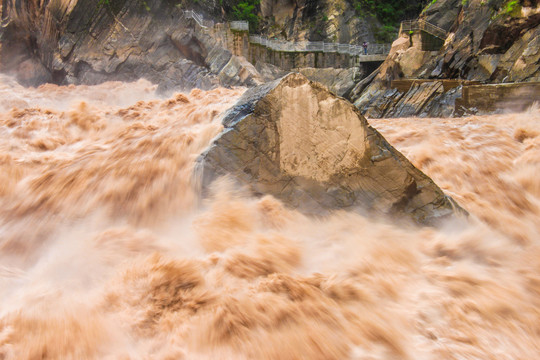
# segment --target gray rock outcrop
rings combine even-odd
[[[201,182],[204,188],[218,177],[229,174],[256,193],[272,194],[291,206],[312,211],[323,209],[362,208],[374,213],[412,219],[418,223],[431,223],[464,211],[427,176],[415,167],[371,126],[354,105],[330,92],[320,84],[309,80],[301,74],[292,73],[279,80],[248,90],[234,107],[229,110],[223,121],[224,129],[198,161],[198,175],[202,177]]]

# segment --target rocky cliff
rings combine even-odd
[[[453,116],[456,111],[455,100],[462,97],[462,88],[468,84],[488,83],[493,84],[511,82],[540,82],[540,9],[538,1],[528,1],[438,0],[422,12],[421,18],[447,31],[446,39],[439,50],[425,49],[425,39],[428,34],[419,30],[411,34],[404,32],[399,39],[394,42],[392,50],[386,61],[373,76],[358,84],[351,94],[351,100],[369,117],[432,116]],[[413,82],[405,89],[395,85],[395,80],[420,79],[424,81]],[[459,86],[445,87],[445,80],[454,80],[462,82]],[[533,99],[539,100],[539,94],[532,93]]]
[[[282,38],[297,41],[321,41],[358,44],[364,41],[375,42],[374,28],[380,27],[380,23],[376,19],[369,17],[359,17],[349,1],[343,0],[331,1],[323,0],[319,1],[307,0],[261,0],[261,13],[263,20],[263,32],[274,38]]]
[[[374,129],[351,103],[330,93],[327,89],[300,74],[292,73],[279,80],[249,90],[227,114],[223,122],[225,128],[199,160],[199,173],[205,188],[218,177],[229,174],[256,193],[271,194],[281,199],[291,206],[312,211],[327,209],[359,208],[381,215],[411,219],[419,223],[431,223],[458,213],[464,213],[432,180],[415,167]]]
[[[253,86],[259,84],[261,80],[255,68],[244,59],[233,56],[192,20],[183,16],[183,10],[166,1],[154,0],[111,0],[105,1],[71,0],[40,1],[34,0],[3,0],[0,57],[0,71],[15,74],[20,82],[26,85],[36,85],[46,82],[84,84],[95,84],[107,80],[133,80],[143,77],[160,85],[163,90],[169,89],[210,88],[219,85],[236,85]]]
[[[396,19],[392,19],[392,26],[384,26],[371,1],[347,0],[267,0],[257,1],[225,0],[221,1],[209,0],[188,1],[181,0],[1,0],[0,55],[0,71],[16,74],[19,81],[26,85],[36,85],[46,82],[83,84],[93,84],[108,80],[132,80],[143,77],[161,85],[161,89],[198,87],[207,88],[220,85],[238,85],[253,86],[261,82],[261,78],[255,69],[242,59],[234,56],[212,34],[213,30],[195,25],[194,21],[183,16],[183,11],[193,9],[204,15],[205,19],[220,23],[246,17],[250,20],[252,32],[260,32],[267,37],[299,41],[306,40],[360,44],[364,41],[373,42],[395,31]],[[399,16],[414,16],[421,1],[411,1],[411,9]],[[254,3],[249,11],[240,12],[239,7]]]
[[[397,31],[398,21],[417,17],[426,1],[422,0],[405,1],[401,0],[387,1],[351,0],[260,0],[260,12],[262,20],[261,31],[273,37],[299,41],[305,40],[360,44],[364,41],[372,42],[390,42],[392,37]]]

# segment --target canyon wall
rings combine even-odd
[[[422,48],[424,32],[404,32],[393,44],[392,50],[384,63],[371,77],[359,83],[351,93],[350,99],[369,117],[440,116],[452,116],[465,112],[473,112],[477,110],[475,106],[465,109],[456,106],[456,99],[462,98],[463,86],[485,83],[490,84],[527,82],[536,83],[540,81],[540,8],[537,1],[524,1],[516,2],[471,0],[466,2],[455,0],[439,0],[422,12],[421,18],[447,32],[444,43],[438,51],[426,51]],[[421,81],[405,90],[396,85],[396,80],[421,79]],[[520,96],[526,96],[529,105],[540,100],[539,92],[533,91]],[[463,82],[459,86],[448,89],[443,84],[448,79]],[[506,95],[512,97],[518,96],[512,91]]]
[[[96,84],[108,80],[134,81],[142,77],[160,85],[162,90],[200,88],[207,89],[222,85],[235,85],[252,86],[261,83],[257,70],[243,59],[234,56],[191,19],[183,15],[183,9],[176,7],[165,1],[153,0],[123,0],[99,2],[80,0],[31,1],[21,0],[4,0],[2,6],[2,33],[0,55],[0,71],[14,74],[23,85],[37,85],[47,82],[62,84]]]

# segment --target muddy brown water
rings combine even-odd
[[[224,181],[215,185],[213,199],[199,203],[190,180],[194,161],[220,130],[221,113],[235,103],[244,89],[197,90],[160,100],[149,82],[107,83],[96,86],[22,88],[5,76],[0,79],[0,359],[474,359],[536,359],[540,352],[540,112],[537,105],[523,113],[448,119],[391,119],[369,120],[389,141],[472,214],[470,224],[449,223],[439,229],[404,227],[342,211],[323,218],[308,218],[270,197],[252,198]]]

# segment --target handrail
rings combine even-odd
[[[318,42],[311,42],[307,41],[301,42],[290,42],[283,40],[273,40],[257,35],[250,35],[248,40],[252,43],[261,45],[275,51],[292,52],[314,52],[335,53],[346,54],[354,56],[371,55],[385,55],[389,53],[392,44],[369,44],[367,48],[367,54],[361,45],[330,43],[320,41]],[[194,19],[198,25],[206,29],[214,26],[214,22],[206,22],[201,15],[191,10],[184,10],[184,17]],[[233,21],[229,23],[230,29],[240,31],[249,31],[249,23],[246,21]],[[207,27],[205,23],[210,25]]]
[[[416,20],[410,20],[402,21],[400,28],[400,33],[407,31],[416,31],[421,30],[426,32],[443,40],[445,40],[447,36],[447,31],[441,28],[422,19],[418,19]]]
[[[281,40],[274,40],[264,37],[256,35],[251,35],[248,40],[252,43],[261,45],[275,51],[292,52],[318,52],[333,53],[331,52],[353,55],[364,55],[364,49],[361,45],[344,44],[320,42],[288,42]],[[389,53],[392,44],[370,44],[367,49],[367,55],[376,55]]]
[[[446,39],[447,33],[447,31],[441,28],[422,19],[418,21],[420,25],[421,29],[435,36],[442,38],[443,40]]]
[[[246,21],[234,21],[230,22],[230,27],[232,30],[243,31],[249,31],[249,23]]]
[[[204,18],[199,14],[191,10],[184,10],[184,15],[186,18],[190,18],[194,19],[199,26],[206,29],[214,26],[214,23],[211,21],[204,20]]]

